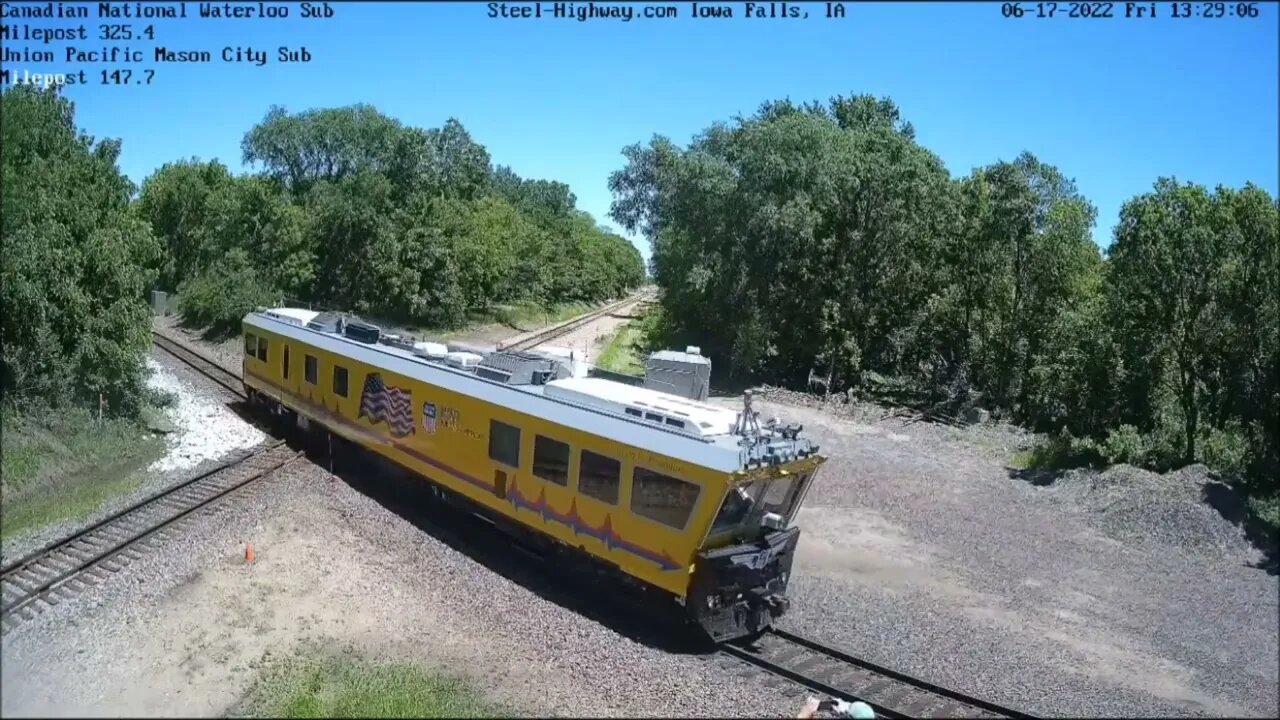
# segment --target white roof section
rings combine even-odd
[[[543,392],[548,397],[612,413],[643,417],[646,421],[654,422],[650,415],[660,415],[662,425],[681,430],[702,437],[730,435],[738,415],[734,411],[660,391],[611,381],[603,378],[575,377],[552,381],[546,384]]]
[[[414,342],[413,349],[414,354],[425,357],[445,357],[449,352],[446,345],[442,343],[432,342]]]
[[[710,365],[710,359],[702,355],[671,350],[665,350],[652,353],[648,358],[652,359],[673,362],[681,362],[693,364]]]
[[[445,354],[445,360],[452,365],[459,367],[478,364],[484,359],[482,355],[475,353],[458,351],[460,352],[449,352]]]
[[[319,312],[298,308],[281,307],[272,309],[265,310],[264,314],[279,320],[304,327],[319,315]]]

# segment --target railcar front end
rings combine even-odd
[[[686,606],[691,617],[714,642],[724,642],[756,636],[770,628],[776,619],[788,611],[791,603],[786,593],[801,532],[792,522],[825,457],[811,455],[803,460],[739,475],[732,484],[694,562]]]

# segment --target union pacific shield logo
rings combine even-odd
[[[434,403],[426,402],[423,406],[423,424],[425,431],[429,434],[434,434],[436,430],[436,419],[437,409]]]

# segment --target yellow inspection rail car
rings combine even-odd
[[[741,412],[646,388],[585,375],[563,359],[529,353],[447,353],[430,343],[408,343],[344,315],[288,308],[253,311],[244,318],[243,379],[252,402],[296,418],[299,426],[323,428],[375,453],[499,517],[535,534],[561,550],[592,557],[626,577],[672,596],[710,637],[720,642],[763,632],[789,607],[785,591],[800,530],[791,523],[824,458],[798,427],[772,421],[762,425],[747,399]]]

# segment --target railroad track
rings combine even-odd
[[[0,632],[6,631],[39,612],[99,583],[148,551],[176,524],[257,480],[274,472],[302,455],[284,445],[284,441],[277,441],[246,456],[226,462],[176,486],[155,494],[118,512],[71,536],[22,558],[0,570]]]
[[[775,628],[749,646],[722,645],[721,652],[756,667],[822,694],[848,701],[859,700],[871,706],[878,717],[893,718],[1031,718],[1026,714],[932,684],[854,657],[834,648]]]
[[[229,391],[239,398],[245,398],[245,393],[241,377],[223,367],[213,360],[153,330],[153,343],[158,347]]]
[[[643,292],[629,297],[567,321],[550,327],[530,335],[505,343],[498,344],[500,350],[528,350],[555,338],[559,337],[579,328],[603,316],[614,313],[626,307],[643,302],[651,297],[649,293]]]

